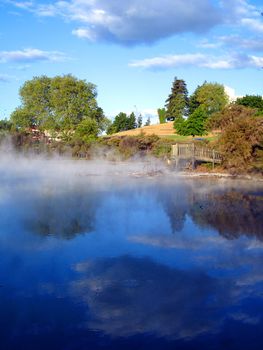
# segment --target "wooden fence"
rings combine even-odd
[[[207,147],[197,145],[193,143],[177,143],[173,145],[172,146],[172,150],[171,154],[173,159],[177,161],[180,159],[188,159],[192,161],[193,164],[196,161],[208,162],[212,162],[214,166],[215,162],[216,163],[220,164],[222,161],[222,156],[219,152]]]

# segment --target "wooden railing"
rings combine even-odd
[[[173,159],[190,159],[194,161],[196,160],[200,161],[216,163],[221,163],[222,161],[222,156],[219,152],[207,147],[200,146],[193,143],[177,143],[173,145],[172,146],[172,150],[171,154]]]

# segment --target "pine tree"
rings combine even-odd
[[[189,106],[188,92],[185,81],[175,78],[173,84],[170,95],[168,97],[166,101],[167,116],[171,117],[175,117],[175,121],[178,118],[185,116],[188,114],[188,104]]]
[[[126,125],[127,130],[135,129],[137,126],[136,119],[136,117],[133,111],[127,119],[127,127]]]
[[[142,117],[140,113],[137,119],[137,128],[141,128],[142,126]]]
[[[145,126],[149,126],[151,123],[150,117],[148,117],[144,125]]]

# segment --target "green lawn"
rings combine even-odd
[[[173,135],[166,135],[158,136],[165,139],[173,140],[175,142],[190,142],[194,139],[201,138],[208,141],[214,141],[218,139],[218,135],[212,136],[203,136],[201,137],[197,136],[193,138],[192,136],[184,136],[175,134]]]

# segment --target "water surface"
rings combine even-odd
[[[53,170],[41,164],[42,173],[35,165],[1,170],[0,204],[0,348],[4,350],[23,349],[55,349],[59,350],[118,349],[263,349],[263,185],[259,183],[201,179],[182,179],[173,175],[147,176],[140,177],[129,171],[127,176],[117,168],[108,172],[89,168],[89,172],[65,170],[64,166]]]

